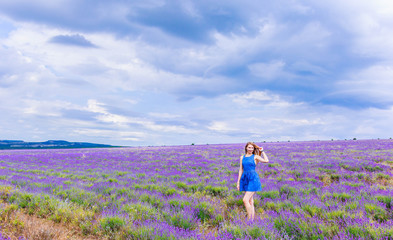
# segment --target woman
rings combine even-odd
[[[238,179],[237,184],[237,189],[240,191],[245,191],[245,194],[243,198],[243,201],[246,208],[247,212],[248,219],[254,220],[255,213],[253,196],[256,191],[262,191],[260,180],[258,174],[255,170],[256,165],[260,162],[266,163],[269,162],[268,158],[265,153],[262,147],[259,147],[255,144],[251,142],[248,142],[245,147],[245,155],[240,157],[240,166]],[[263,159],[261,156],[262,153]]]

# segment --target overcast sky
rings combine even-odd
[[[339,0],[323,1],[301,0],[233,0],[178,0],[0,0],[0,139],[16,139],[28,141],[44,141],[50,139],[58,139],[130,146],[229,143],[269,141],[389,138],[393,135],[393,0]]]

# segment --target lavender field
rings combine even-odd
[[[44,219],[76,232],[83,239],[318,239],[393,239],[393,172],[393,140],[348,140],[340,141],[285,142],[256,143],[263,146],[270,160],[269,164],[259,164],[257,168],[264,190],[255,194],[256,218],[253,222],[246,221],[246,213],[242,200],[243,194],[235,189],[239,166],[239,157],[244,151],[244,144],[199,145],[164,147],[40,150],[5,150],[0,152],[0,239],[30,239],[23,230],[26,226],[18,213]]]

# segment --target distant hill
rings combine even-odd
[[[40,149],[61,148],[99,148],[114,147],[116,146],[109,145],[92,143],[82,142],[70,142],[62,140],[50,140],[43,142],[27,142],[20,140],[0,140],[0,150],[3,149]]]

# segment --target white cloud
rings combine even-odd
[[[107,112],[103,106],[102,105],[104,104],[99,103],[97,100],[93,99],[89,99],[87,104],[88,106],[87,105],[87,110],[95,113],[100,113],[107,114]]]
[[[88,128],[84,128],[82,129],[74,129],[70,135],[71,136],[81,136],[79,135],[90,137],[96,137],[104,139],[110,139],[115,142],[120,141],[127,142],[131,141],[132,142],[137,142],[144,141],[146,137],[146,133],[142,132],[124,131],[117,129],[110,130],[100,129]]]
[[[153,131],[166,132],[178,133],[189,134],[196,133],[196,131],[192,129],[189,129],[185,127],[176,125],[171,125],[157,124],[153,119],[137,117],[132,117],[115,114],[111,113],[105,108],[105,104],[103,104],[91,99],[88,101],[88,105],[87,110],[98,114],[96,117],[96,119],[102,122],[107,123],[118,125],[126,128],[128,124],[136,124],[145,129]]]
[[[350,76],[348,80],[344,80],[336,83],[336,87],[337,91],[336,94],[341,95],[351,96],[358,99],[372,100],[375,102],[382,102],[393,103],[393,97],[392,93],[393,85],[393,65],[389,64],[387,65],[383,64],[381,65],[375,65],[365,69],[359,72],[354,73]]]
[[[227,122],[219,121],[213,121],[208,127],[208,129],[213,131],[226,133],[227,132],[235,131],[236,129],[230,127],[228,123]]]
[[[199,56],[201,62],[206,61],[205,52],[192,48],[180,50],[180,55],[174,54],[173,49],[162,50],[162,49],[147,45],[142,42],[116,38],[107,34],[93,33],[84,34],[88,39],[97,44],[98,48],[84,48],[69,46],[58,46],[47,41],[54,36],[79,34],[71,32],[42,27],[32,24],[20,24],[18,30],[13,31],[4,43],[8,48],[17,49],[22,60],[27,61],[35,66],[31,70],[34,77],[26,78],[38,81],[43,80],[43,73],[51,76],[53,88],[69,83],[85,82],[91,85],[84,87],[96,87],[96,90],[104,92],[120,88],[124,90],[135,91],[159,91],[182,95],[195,95],[192,90],[198,93],[224,91],[233,85],[225,77],[217,76],[198,76],[174,72],[159,68],[146,61],[151,57],[175,55],[163,61],[171,62],[175,58],[183,56],[184,60],[170,65],[177,66],[182,65],[186,69],[195,68],[195,59]],[[136,54],[145,52],[151,54],[143,60]],[[209,56],[208,63],[214,60]]]
[[[266,91],[253,91],[249,92],[236,94],[233,94],[227,95],[232,99],[230,100],[238,104],[243,107],[250,108],[254,108],[255,106],[274,107],[283,107],[283,108],[292,106],[296,105],[300,105],[303,103],[291,103],[286,100],[283,99],[282,96]]]
[[[149,115],[155,118],[166,119],[173,119],[180,118],[181,116],[176,114],[164,113],[160,113],[150,112]]]
[[[392,60],[393,41],[388,40],[393,38],[393,33],[391,30],[391,26],[393,22],[393,2],[388,0],[362,1],[351,0],[347,1],[319,1],[312,4],[315,9],[322,9],[327,13],[326,17],[335,16],[334,18],[329,18],[329,23],[335,27],[339,27],[339,30],[345,30],[340,33],[347,37],[348,50],[350,50],[362,57],[377,57]]]
[[[289,75],[290,74],[285,74],[284,68],[285,64],[283,61],[272,61],[268,63],[255,63],[248,66],[252,74],[263,79],[270,80],[272,80],[278,77],[288,77]]]
[[[23,111],[23,114],[31,114],[39,116],[43,116],[60,117],[61,115],[61,110],[69,108],[72,104],[68,102],[58,100],[52,101],[42,101],[31,99],[29,100],[23,100],[25,106],[22,111]]]

